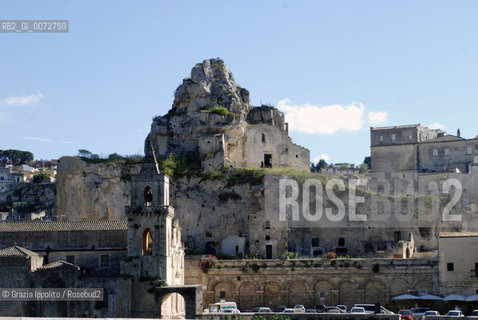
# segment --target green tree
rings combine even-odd
[[[90,158],[92,154],[89,150],[83,149],[79,149],[78,151],[78,155],[81,157],[88,158]]]
[[[328,168],[328,165],[324,159],[320,159],[316,166],[317,170],[320,171],[324,168],[324,169]]]
[[[50,175],[45,173],[40,173],[38,174],[33,176],[33,183],[41,183],[46,180],[49,181],[50,181]]]
[[[363,162],[364,163],[368,165],[368,169],[372,169],[371,158],[371,156],[366,156]]]
[[[112,153],[114,154],[110,154],[108,157],[109,160],[117,161],[122,160],[125,158],[120,155],[116,153]]]
[[[369,169],[367,164],[366,163],[362,163],[360,166],[359,171],[359,173],[366,173],[368,170]]]
[[[32,161],[34,157],[32,153],[28,151],[24,151],[13,149],[10,149],[6,150],[0,150],[0,161],[3,163],[8,163],[13,165],[16,166],[27,163]]]

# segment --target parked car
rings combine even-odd
[[[226,309],[224,310],[220,313],[229,314],[239,314],[240,312],[240,310],[238,309]]]
[[[417,308],[412,308],[411,311],[413,315],[423,315],[428,311],[431,309],[427,307],[415,307]]]
[[[366,314],[366,312],[364,308],[362,307],[353,307],[350,309],[350,313],[355,314]]]
[[[347,313],[347,307],[344,305],[337,305],[337,308],[343,313]]]
[[[318,313],[316,309],[306,309],[305,313]]]
[[[440,315],[438,311],[431,310],[427,310],[429,311],[426,311],[423,315],[421,319],[424,320],[425,320],[426,316],[438,316]]]
[[[295,305],[294,308],[295,313],[305,313],[305,309],[304,305]]]
[[[279,313],[283,312],[287,307],[284,305],[281,305],[277,306],[277,307],[275,311]]]
[[[340,314],[341,312],[339,309],[335,308],[336,309],[331,309],[327,311],[327,313],[336,314]]]
[[[478,310],[473,310],[471,316],[478,316]]]
[[[323,305],[315,305],[314,308],[318,311],[316,312],[321,313],[325,312],[325,306]]]
[[[401,319],[406,320],[413,320],[413,315],[411,311],[411,310],[406,309],[402,309],[397,313],[401,315]]]
[[[294,309],[292,308],[287,308],[283,310],[282,313],[295,313]]]
[[[447,312],[448,313],[444,315],[446,316],[451,317],[464,317],[464,315],[461,310],[451,310]]]
[[[261,313],[272,313],[272,310],[268,307],[260,307],[258,311],[256,312]]]
[[[381,307],[381,314],[395,314],[394,312],[390,311],[383,307]]]
[[[366,313],[370,314],[374,314],[375,312],[375,308],[376,308],[375,304],[354,304],[353,308],[354,307],[362,307],[364,308]]]

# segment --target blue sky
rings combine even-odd
[[[106,155],[111,153],[130,154],[141,152],[153,116],[165,114],[171,106],[175,89],[189,73],[194,64],[206,58],[221,57],[232,71],[237,83],[250,90],[252,104],[271,103],[280,106],[291,123],[293,141],[310,149],[312,159],[325,154],[329,162],[361,162],[369,152],[369,123],[377,126],[418,123],[439,126],[454,134],[459,127],[463,137],[471,138],[478,134],[475,112],[478,99],[478,1],[468,1],[219,1],[4,1],[0,1],[0,19],[69,19],[71,32],[64,34],[0,34],[0,149],[12,148],[32,151],[38,159],[74,155],[80,147]]]

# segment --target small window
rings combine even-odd
[[[148,185],[144,190],[144,205],[147,206],[151,206],[152,200],[152,190]]]
[[[264,133],[262,133],[262,142],[265,143],[266,142],[266,138]]]
[[[345,246],[345,239],[343,238],[339,238],[338,241],[338,246],[342,247]]]
[[[105,267],[109,266],[110,262],[109,264],[109,255],[101,255],[100,258],[100,265],[101,267]]]
[[[467,147],[467,154],[470,155],[472,154],[472,147]]]
[[[401,232],[399,231],[395,231],[394,234],[394,238],[395,242],[401,241]]]
[[[436,157],[438,156],[438,149],[434,148],[436,149],[433,149],[432,153],[433,151],[433,156]]]
[[[66,261],[73,264],[75,263],[75,256],[73,255],[67,255],[66,257]]]
[[[393,134],[391,136],[391,141],[393,144],[396,140],[396,136],[397,135]]]
[[[266,221],[265,222],[265,229],[270,229],[271,228],[270,225],[270,221],[268,220]]]
[[[266,235],[265,238],[266,242],[268,240],[270,240],[270,236],[268,235]]]
[[[408,137],[408,141],[411,142],[413,141],[412,135],[409,135]]]
[[[224,299],[225,301],[226,297],[226,292],[224,291],[220,291],[220,299]]]
[[[450,154],[449,148],[445,148],[444,150],[444,154],[445,156],[449,156]]]
[[[454,263],[447,263],[447,271],[454,271]]]
[[[312,247],[319,247],[320,245],[320,239],[318,238],[312,238]]]
[[[379,136],[379,142],[382,143],[383,141],[383,136],[381,136],[383,135]]]
[[[205,235],[207,238],[211,238],[212,237],[212,233],[210,231],[206,231],[205,234]]]

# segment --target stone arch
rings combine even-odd
[[[252,310],[253,307],[257,304],[256,287],[256,283],[249,281],[245,281],[240,284],[239,289],[239,304],[238,308],[242,311],[243,310]]]
[[[161,302],[161,318],[185,318],[185,301],[184,296],[177,292],[173,292],[164,296]]]
[[[342,281],[341,281],[339,285],[339,303],[342,304],[346,305],[349,309],[351,307],[356,303],[362,301],[362,299],[361,295],[358,291],[359,287],[358,283],[355,280],[351,279],[347,279]]]
[[[418,295],[421,291],[419,290],[425,290],[429,293],[433,292],[434,286],[433,281],[432,281],[429,279],[422,279],[417,282],[416,281],[415,288]]]
[[[215,283],[213,287],[214,289],[214,301],[212,302],[217,302],[223,299],[227,301],[230,301],[236,299],[236,295],[232,284],[226,281],[220,281]],[[221,298],[224,296],[225,294],[225,298]]]
[[[376,280],[368,281],[362,287],[366,288],[365,289],[364,294],[364,303],[384,303],[386,298],[384,294],[385,285],[380,281],[375,279]]]
[[[281,288],[280,283],[279,283],[275,281],[271,281],[266,283],[265,282],[264,291],[264,305],[267,306],[276,306],[281,304]]]
[[[389,290],[389,294],[391,298],[403,294],[408,293],[409,290],[412,289],[408,282],[402,279],[395,279],[390,282]]]
[[[296,280],[294,281],[290,281],[289,284],[289,296],[288,303],[290,306],[294,306],[296,304],[312,305],[311,301],[309,292],[307,284],[304,281],[300,280]]]
[[[162,310],[165,301],[174,294],[178,294],[182,296],[184,300],[185,308],[185,319],[194,319],[198,316],[202,314],[203,308],[203,304],[202,285],[184,285],[182,286],[178,286],[156,287],[154,292],[155,304],[155,318],[162,318]]]
[[[151,206],[153,199],[153,195],[152,190],[150,186],[146,186],[144,189],[143,193],[144,199],[144,206]]]
[[[142,238],[142,254],[143,256],[148,255],[152,255],[153,251],[153,239],[151,230],[149,228],[145,228],[143,231]]]
[[[332,286],[328,281],[322,280],[316,283],[314,287],[314,304],[316,304],[331,305],[333,300],[334,300],[332,294]]]

